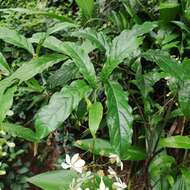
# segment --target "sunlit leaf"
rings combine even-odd
[[[78,105],[81,99],[90,92],[90,88],[84,81],[80,80],[76,81],[75,81],[69,86],[65,86],[60,92],[56,92],[51,98],[48,105],[45,106],[41,108],[39,112],[37,113],[35,122],[35,126],[38,139],[40,139],[46,137],[46,136],[57,128],[61,126],[61,125],[68,117],[71,113]]]
[[[0,39],[1,39],[6,42],[14,45],[25,49],[32,54],[34,54],[34,50],[32,45],[29,41],[28,39],[27,39],[22,35],[17,32],[17,31],[9,29],[9,28],[4,27],[0,27]]]
[[[173,136],[161,139],[160,142],[160,146],[164,147],[173,148],[179,148],[186,149],[190,149],[190,137],[188,136],[183,136],[177,135],[179,136]]]
[[[89,128],[91,133],[94,138],[95,138],[96,133],[98,129],[103,116],[103,107],[101,103],[100,102],[96,102],[90,106],[89,111]]]
[[[56,171],[48,172],[40,174],[37,175],[28,179],[28,183],[29,182],[45,190],[68,190],[72,181],[78,177],[77,173],[73,171],[67,170],[58,170]]]
[[[132,133],[133,135],[132,125],[133,121],[132,110],[128,102],[128,96],[127,92],[123,91],[122,87],[116,82],[109,82],[106,86],[107,105],[108,109],[107,118],[107,122],[109,130],[110,139],[111,143],[114,148],[116,152],[120,153],[122,155],[131,144],[132,142]]]

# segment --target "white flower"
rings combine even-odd
[[[14,148],[15,147],[15,143],[13,142],[7,142],[7,144],[10,148]]]
[[[78,153],[76,154],[71,158],[70,157],[67,153],[66,156],[66,163],[62,162],[64,163],[61,164],[62,168],[66,169],[70,168],[80,173],[82,173],[84,165],[85,165],[85,161],[81,159]]]
[[[103,179],[103,177],[101,177],[101,181],[98,189],[96,190],[109,190],[109,188],[105,186]]]
[[[109,173],[111,177],[116,177],[117,175],[115,171],[109,166],[108,169],[108,173]]]
[[[117,182],[114,182],[113,185],[116,189],[117,190],[123,190],[128,186],[123,182],[122,182],[120,178],[116,178],[117,180]]]
[[[119,166],[120,166],[121,170],[123,170],[123,164],[120,158],[117,154],[110,154],[109,159],[110,157],[110,161],[112,164],[115,163]]]

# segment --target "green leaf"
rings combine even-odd
[[[182,177],[186,183],[186,186],[187,184],[189,188],[190,184],[190,169],[186,167],[182,167],[181,169],[182,175]]]
[[[163,51],[159,50],[148,50],[147,52],[143,53],[143,57],[148,60],[156,63],[163,71],[180,80],[183,80],[184,78],[184,72],[180,64],[174,59],[169,56],[169,54]]]
[[[75,22],[71,19],[65,16],[61,15],[59,15],[55,14],[55,12],[39,11],[31,10],[23,8],[10,8],[8,9],[0,9],[1,12],[17,12],[22,14],[33,15],[41,15],[46,16],[50,18],[56,19],[63,22],[68,22],[73,23]]]
[[[53,26],[54,27],[49,28],[47,32],[49,35],[63,30],[67,30],[71,28],[76,28],[77,26],[78,25],[68,22],[60,22],[62,23],[58,23]]]
[[[109,157],[109,155],[115,153],[115,152],[112,146],[109,141],[98,138],[94,139],[89,139],[79,140],[75,142],[74,146],[75,146],[83,150],[92,152],[93,154]]]
[[[184,115],[188,118],[190,118],[190,82],[189,80],[186,80],[182,82],[184,83],[180,86],[180,88],[178,92],[178,99],[180,106],[180,108]]]
[[[62,86],[66,85],[69,81],[76,78],[78,73],[78,69],[74,63],[70,60],[69,60],[63,64],[60,69],[59,69],[48,78],[47,83],[48,87],[50,88],[54,88],[58,86]]]
[[[185,180],[180,176],[179,175],[174,185],[171,189],[172,190],[188,190],[189,188],[189,186],[187,186]]]
[[[10,68],[6,60],[0,51],[0,71],[2,71],[2,74],[6,75],[6,76],[10,74]]]
[[[49,67],[66,59],[67,58],[63,55],[57,54],[53,54],[51,55],[47,55],[35,58],[28,62],[26,62],[18,69],[11,75],[0,82],[0,95],[3,94],[6,89],[7,88],[13,84],[17,79],[21,81],[26,81],[30,79],[36,75],[37,74],[42,72]]]
[[[177,135],[179,136],[173,136],[161,139],[160,142],[160,146],[164,147],[173,148],[179,148],[186,149],[190,149],[190,137],[188,136],[181,136]]]
[[[32,54],[34,54],[34,50],[32,45],[24,36],[20,34],[16,31],[15,30],[11,30],[8,28],[4,27],[0,27],[0,39],[1,39],[6,42],[14,45],[25,49]]]
[[[34,76],[39,73],[41,73],[46,69],[54,65],[55,64],[65,60],[67,58],[63,55],[59,54],[53,54],[49,55],[46,55],[32,59],[30,62],[26,62],[9,77],[13,79],[11,80],[18,79],[22,82],[22,81],[26,81],[30,79]]]
[[[79,71],[89,83],[91,86],[95,87],[96,85],[96,76],[95,72],[94,67],[89,57],[87,52],[79,46],[74,43],[69,42],[65,42],[67,43],[64,43],[64,54],[68,55],[74,62],[79,69]]]
[[[93,14],[94,8],[94,4],[95,6],[94,0],[76,0],[76,2],[79,7],[83,13],[86,18],[91,18]]]
[[[143,149],[139,147],[132,145],[133,146],[129,146],[123,153],[122,151],[121,159],[124,160],[142,160],[146,159],[147,155],[146,156],[146,151]]]
[[[56,171],[48,172],[37,175],[28,179],[28,183],[29,182],[45,190],[68,190],[70,185],[73,181],[75,179],[78,177],[77,173],[71,170],[58,170]]]
[[[75,142],[74,146],[75,146],[83,150],[91,152],[96,155],[104,156],[109,157],[111,153],[112,154],[116,154],[115,150],[114,149],[110,143],[109,141],[98,138],[94,139],[89,139],[79,140]],[[123,160],[144,160],[146,157],[145,151],[139,148],[134,146],[131,146],[126,149],[121,158]]]
[[[3,122],[5,118],[7,113],[11,107],[13,103],[13,100],[14,94],[17,88],[15,87],[16,86],[12,87],[6,90],[4,94],[0,95],[0,123],[2,123]]]
[[[106,86],[107,106],[108,110],[107,117],[107,122],[109,130],[110,139],[111,143],[114,148],[116,152],[120,153],[120,155],[123,155],[132,142],[132,136],[133,132],[132,127],[133,122],[132,109],[128,103],[128,95],[117,82],[108,82]]]
[[[96,102],[90,106],[89,111],[89,128],[91,133],[94,138],[95,138],[97,130],[98,130],[99,126],[103,116],[103,107],[101,103],[102,102]]]
[[[107,36],[102,32],[97,32],[94,30],[90,28],[85,28],[87,29],[76,31],[78,32],[73,32],[72,35],[78,37],[82,37],[89,40],[93,44],[97,46],[95,47],[102,49],[100,50],[104,50],[109,51],[110,47],[109,40]]]
[[[45,39],[42,45],[42,46],[57,52],[62,53],[63,53],[64,49],[63,47],[62,49],[63,43],[62,41],[57,39],[57,38],[53,36],[49,36],[47,35],[49,34],[45,33],[41,32],[43,33],[36,33],[31,36],[33,37],[29,39],[31,43],[39,43],[41,40],[42,39],[46,38]]]
[[[38,142],[38,139],[37,139],[35,134],[31,129],[23,127],[23,126],[17,124],[7,123],[8,122],[0,124],[0,129],[10,134],[10,135],[22,138],[32,142]]]
[[[81,99],[85,97],[90,91],[90,87],[82,80],[76,80],[78,81],[74,81],[70,86],[63,87],[61,91],[54,94],[51,98],[48,105],[45,106],[40,109],[36,116],[35,125],[37,136],[40,139],[45,137],[50,133],[60,126],[68,117],[71,113],[78,105]]]
[[[110,50],[106,53],[107,55],[107,60],[102,70],[101,75],[101,76],[103,80],[107,79],[112,72],[123,60],[127,58],[129,59],[138,55],[140,50],[139,51],[139,46],[141,45],[143,41],[141,36],[146,33],[149,32],[154,29],[158,25],[154,22],[145,22],[144,24],[140,25],[136,25],[130,30],[125,30],[118,36],[112,41],[112,44]],[[128,43],[123,43],[126,42]]]
[[[171,168],[172,164],[175,164],[176,163],[174,158],[173,157],[168,155],[164,153],[163,153],[159,154],[159,155],[155,157],[155,159],[151,162],[150,169],[151,176],[159,176],[164,174]]]
[[[177,2],[178,1],[174,2],[176,1],[172,2],[166,2],[160,3],[160,8],[159,6],[160,14],[160,19],[165,22],[167,22],[175,19],[176,16],[179,10],[180,6]]]

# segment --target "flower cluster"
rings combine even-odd
[[[73,179],[73,180],[70,186],[70,190],[90,190],[90,188],[81,189],[83,188],[81,188],[84,182],[89,181],[97,174],[93,173],[90,171],[85,171],[84,169],[85,165],[85,161],[84,160],[80,158],[79,153],[75,154],[71,157],[67,154],[66,153],[65,163],[64,161],[61,165],[63,169],[70,169],[75,171],[79,173],[80,175],[80,177],[76,179]],[[115,190],[124,190],[128,187],[127,186],[124,182],[122,182],[121,178],[118,177],[116,172],[110,167],[108,167],[108,171],[109,175],[108,174],[109,179],[112,179],[112,189]],[[123,170],[123,164],[118,155],[114,154],[112,154],[108,157],[110,158],[110,163],[116,163],[117,166],[120,166],[121,170]],[[99,188],[98,186],[97,190],[112,190],[104,183],[103,174],[99,174],[100,179]]]

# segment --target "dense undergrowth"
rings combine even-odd
[[[42,0],[24,1],[2,0],[0,4],[0,167],[0,188],[4,190],[42,189],[47,190],[83,189],[88,190],[106,190],[110,189],[122,190],[126,189],[131,190],[190,190],[190,180],[189,155],[190,141],[189,135],[190,105],[190,4],[188,0],[99,0]]]

